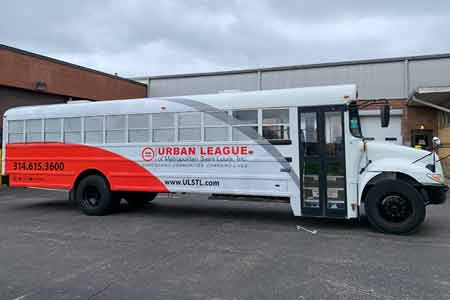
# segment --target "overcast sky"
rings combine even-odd
[[[324,62],[450,52],[450,1],[394,1],[356,1],[342,0],[338,1],[268,0],[179,0],[129,0],[125,1],[91,0],[54,1],[2,0],[0,14],[0,43],[64,60],[84,66],[123,76],[136,76],[185,73]]]

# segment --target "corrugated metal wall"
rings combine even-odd
[[[450,85],[450,57],[445,59],[427,60],[417,61],[413,61],[409,62],[410,92],[413,92],[416,88],[421,87],[427,87],[446,86]]]
[[[233,90],[250,91],[258,89],[258,73],[245,73],[243,74],[219,75],[209,76],[187,77],[160,79],[152,79],[150,83],[150,90],[151,88],[150,96],[154,97],[163,96],[174,96],[200,94],[204,94],[215,93],[227,90]]]
[[[314,86],[342,84],[357,84],[358,88],[359,97],[363,99],[368,98],[403,98],[404,94],[404,67],[403,63],[392,63],[388,64],[353,65],[321,68],[291,70],[267,72],[262,72],[262,85],[263,89],[275,89]]]
[[[327,65],[303,66],[270,69],[250,70],[205,74],[197,74],[149,78],[149,95],[153,97],[216,93],[228,90],[239,90],[244,91],[314,86],[340,84],[357,84],[360,99],[378,99],[382,98],[395,99],[406,99],[417,87],[450,85],[450,55],[447,57],[437,56],[397,59],[366,61]]]

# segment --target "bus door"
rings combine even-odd
[[[324,107],[298,107],[299,133],[300,173],[301,199],[302,215],[309,216],[336,217],[346,217],[347,212],[346,203],[345,153],[344,132],[344,114],[345,106],[328,106]]]

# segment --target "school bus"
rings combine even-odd
[[[150,201],[159,193],[196,193],[263,196],[287,200],[295,216],[304,216],[351,219],[360,217],[363,206],[370,222],[379,231],[399,234],[412,232],[424,221],[427,205],[444,203],[447,189],[437,153],[397,145],[365,140],[360,124],[357,101],[357,89],[355,85],[331,86],[162,98],[154,98],[93,102],[85,101],[62,104],[13,108],[4,113],[3,134],[2,174],[5,182],[11,187],[28,187],[70,190],[83,213],[90,215],[103,215],[112,212],[123,198],[132,206],[141,206]]]

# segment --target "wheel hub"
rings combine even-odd
[[[96,187],[90,186],[91,187],[86,187],[83,193],[83,200],[89,204],[89,205],[94,207],[99,205],[100,201],[100,194]]]
[[[412,207],[410,201],[398,195],[389,195],[382,200],[379,208],[381,216],[386,220],[390,222],[399,223],[405,221],[412,213]]]

